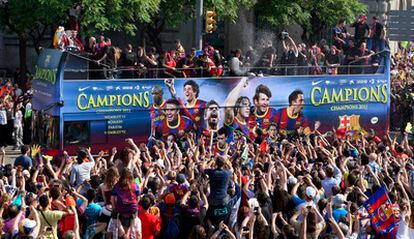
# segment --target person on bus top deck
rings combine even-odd
[[[195,81],[191,80],[184,83],[183,92],[185,98],[187,102],[185,104],[179,96],[178,101],[180,105],[181,109],[183,109],[184,115],[191,119],[194,123],[198,130],[198,128],[202,127],[203,123],[204,110],[206,107],[206,101],[198,99],[200,91],[199,86]],[[174,79],[166,79],[165,83],[169,90],[173,98],[177,98],[177,94],[174,85]]]
[[[304,134],[310,134],[310,128],[308,127],[308,123],[307,119],[303,115],[302,111],[304,104],[304,95],[302,91],[297,89],[292,92],[289,96],[288,101],[289,99],[289,106],[278,110],[275,116],[274,121],[278,126],[280,132],[287,135],[292,134],[300,127],[304,127]]]
[[[267,129],[271,122],[275,121],[277,111],[273,108],[269,106],[271,96],[272,98],[272,93],[268,87],[262,84],[257,86],[253,100],[254,105],[251,110],[251,113],[249,117],[249,128],[252,134],[251,137],[252,138],[258,137],[259,132],[255,132],[258,130],[262,132],[262,140],[267,136]]]
[[[194,130],[193,126],[194,124],[192,120],[187,117],[180,115],[180,105],[177,99],[170,99],[165,102],[165,106],[164,110],[165,118],[156,122],[155,131],[155,138],[166,142],[168,135],[174,135],[176,139],[179,139],[186,135],[189,132]]]
[[[229,143],[234,140],[234,135],[236,130],[240,132],[245,138],[249,137],[249,130],[248,123],[250,112],[251,103],[248,97],[244,96],[239,96],[242,90],[247,87],[248,82],[248,78],[244,76],[240,81],[236,87],[230,92],[224,104],[225,105],[224,124],[225,127],[229,128],[230,132],[228,138]]]

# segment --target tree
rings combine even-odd
[[[11,0],[7,1],[3,1],[0,6],[0,27],[6,32],[16,34],[19,41],[19,53],[20,69],[23,74],[26,72],[27,43],[30,38],[33,41],[36,51],[39,52],[40,43],[49,27],[64,19],[66,13],[65,12],[71,4],[71,0],[27,0],[23,1],[17,0]]]
[[[3,0],[0,4],[0,28],[6,32],[16,34],[19,40],[19,57],[21,73],[26,71],[27,44],[30,39],[39,55],[42,40],[43,40],[48,29],[54,30],[57,26],[66,24],[68,17],[68,12],[74,5],[79,3],[82,7],[82,13],[80,18],[80,22],[84,32],[92,34],[99,31],[116,30],[125,31],[133,36],[137,30],[136,24],[139,22],[143,23],[151,21],[153,16],[157,13],[161,0],[61,0]]]
[[[338,19],[342,18],[349,22],[354,21],[358,15],[362,14],[367,12],[367,6],[357,0],[284,0],[259,0],[255,6],[256,13],[258,16],[259,20],[273,27],[282,27],[296,23],[300,25],[304,31],[302,35],[302,40],[307,43],[316,39],[322,38],[323,34],[323,29],[327,26],[332,26],[336,23]]]
[[[195,11],[196,5],[196,0],[177,0],[173,1],[169,0],[161,0],[159,13],[153,16],[151,22],[144,24],[141,29],[144,36],[145,34],[151,42],[158,50],[162,50],[161,40],[159,36],[166,26],[175,27],[180,24],[196,17]],[[209,9],[214,9],[220,19],[226,19],[233,22],[237,19],[239,7],[252,7],[256,0],[204,0],[204,10]]]
[[[82,0],[81,3],[83,10],[80,20],[80,22],[84,32],[91,34],[98,32],[111,30],[120,31],[124,31],[131,35],[135,35],[138,29],[138,25],[150,22],[154,16],[158,14],[161,0]]]

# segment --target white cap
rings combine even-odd
[[[22,174],[23,172],[23,176],[31,177],[30,176],[30,172],[27,170],[23,170]]]
[[[342,207],[344,203],[346,200],[345,196],[342,194],[338,194],[334,196],[332,202],[333,205],[338,207]]]
[[[290,184],[296,184],[298,180],[293,176],[289,176],[288,181],[287,183]]]
[[[308,186],[306,189],[306,196],[308,196],[310,198],[314,198],[316,195],[316,190],[312,187]]]
[[[251,211],[253,211],[255,207],[259,207],[259,203],[256,198],[250,198],[248,201],[248,205]]]

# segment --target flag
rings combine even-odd
[[[260,151],[262,154],[267,153],[269,152],[270,148],[269,142],[267,141],[263,141],[260,145]]]
[[[389,198],[385,187],[382,187],[376,191],[363,205],[366,208],[370,215],[371,223],[372,228],[379,234],[387,234],[393,230],[397,223],[394,215],[394,211],[393,206]]]

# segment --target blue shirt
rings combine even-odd
[[[336,208],[338,209],[333,209],[332,214],[336,222],[339,222],[339,219],[342,217],[346,217],[348,213],[348,211],[343,208]]]
[[[24,167],[23,168],[23,169],[27,169],[28,170],[31,166],[32,168],[32,159],[26,155],[22,155],[18,157],[15,160],[14,165],[15,167],[20,166]]]
[[[102,207],[99,205],[95,203],[89,203],[85,210],[85,214],[87,218],[86,226],[88,226],[96,223],[98,218],[101,214],[102,211]]]
[[[227,196],[227,189],[229,181],[231,176],[231,172],[229,170],[217,169],[206,169],[205,172],[209,177],[210,183],[210,194],[209,198],[212,202],[212,203],[217,205],[225,203],[225,199]]]

